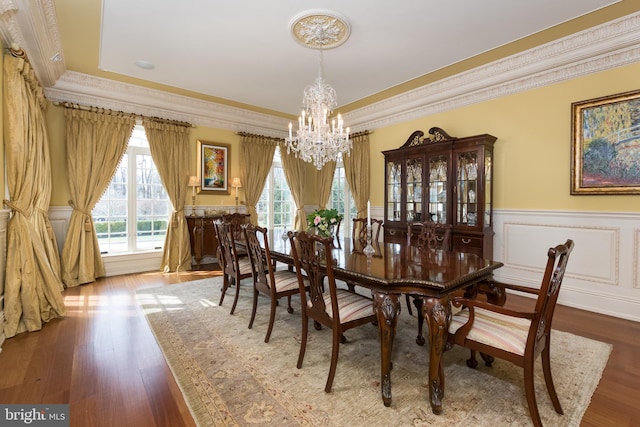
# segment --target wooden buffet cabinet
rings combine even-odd
[[[186,216],[190,239],[191,252],[195,262],[194,267],[199,268],[204,257],[206,256],[218,258],[218,240],[215,232],[214,225],[215,221],[223,219],[226,215],[213,215],[209,216]],[[237,218],[240,222],[248,222],[250,214],[242,214],[236,213],[227,215],[233,218]]]
[[[475,253],[490,260],[493,256],[493,223],[492,218],[493,174],[493,146],[497,138],[488,134],[460,138],[452,137],[440,128],[434,127],[429,130],[430,137],[424,137],[424,132],[418,130],[412,133],[405,143],[398,149],[383,151],[385,159],[385,180],[384,221],[385,237],[389,239],[406,239],[407,226],[410,222],[431,220],[435,222],[452,225],[450,248],[455,251]]]

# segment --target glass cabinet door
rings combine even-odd
[[[455,222],[459,225],[474,227],[484,218],[478,218],[479,211],[477,202],[478,190],[478,153],[475,151],[461,152],[457,153],[456,190],[456,215]]]
[[[424,218],[424,220],[430,219],[431,221],[444,224],[448,222],[447,215],[447,187],[449,163],[448,162],[448,156],[443,155],[430,157],[428,161],[429,167],[429,184],[428,207],[428,211],[430,218]]]
[[[407,159],[405,174],[406,172],[406,187],[407,191],[406,204],[406,222],[417,221],[421,221],[422,215],[422,191],[423,187],[422,178],[422,173],[423,169],[422,158]]]
[[[491,207],[492,199],[492,151],[487,149],[484,154],[484,171],[485,175],[484,196],[485,203],[484,216],[484,227],[492,227],[492,205]]]
[[[402,162],[398,161],[391,161],[386,164],[387,187],[386,189],[387,193],[386,217],[387,221],[400,221],[401,195],[402,197],[401,184]]]

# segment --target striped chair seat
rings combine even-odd
[[[369,316],[373,314],[373,307],[372,300],[361,295],[342,289],[336,289],[337,301],[338,301],[339,313],[341,323],[344,323]],[[330,293],[325,293],[323,297],[325,305],[325,310],[328,315],[333,318]],[[310,301],[307,305],[311,306]]]
[[[512,317],[475,307],[474,309],[475,313],[473,326],[467,335],[467,339],[498,348],[520,355],[524,354],[527,337],[531,323],[531,321],[527,319]],[[449,333],[453,334],[468,321],[469,315],[469,310],[465,309],[453,315],[449,329]]]
[[[298,278],[296,273],[285,270],[278,270],[274,272],[274,276],[275,286],[276,292],[282,292],[290,290],[294,290],[299,288]]]

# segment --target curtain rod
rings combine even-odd
[[[122,111],[117,111],[100,107],[88,106],[65,101],[61,102],[57,101],[52,103],[57,106],[61,106],[65,108],[94,112],[102,114],[106,114],[123,117],[130,117],[136,119],[146,119],[154,122],[177,125],[187,127],[194,127],[193,124],[186,122],[168,119],[156,117],[147,117],[142,115],[131,113],[126,113]]]
[[[244,132],[237,132],[237,135],[241,136],[262,138],[275,141],[278,142],[284,141],[284,138],[281,138],[263,135],[255,134]]]

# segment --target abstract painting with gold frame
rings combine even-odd
[[[200,192],[209,192],[221,194],[229,194],[228,181],[229,156],[230,146],[226,144],[198,141],[198,162],[200,181]]]
[[[571,194],[577,195],[622,194],[640,194],[640,90],[572,103],[572,135]]]

